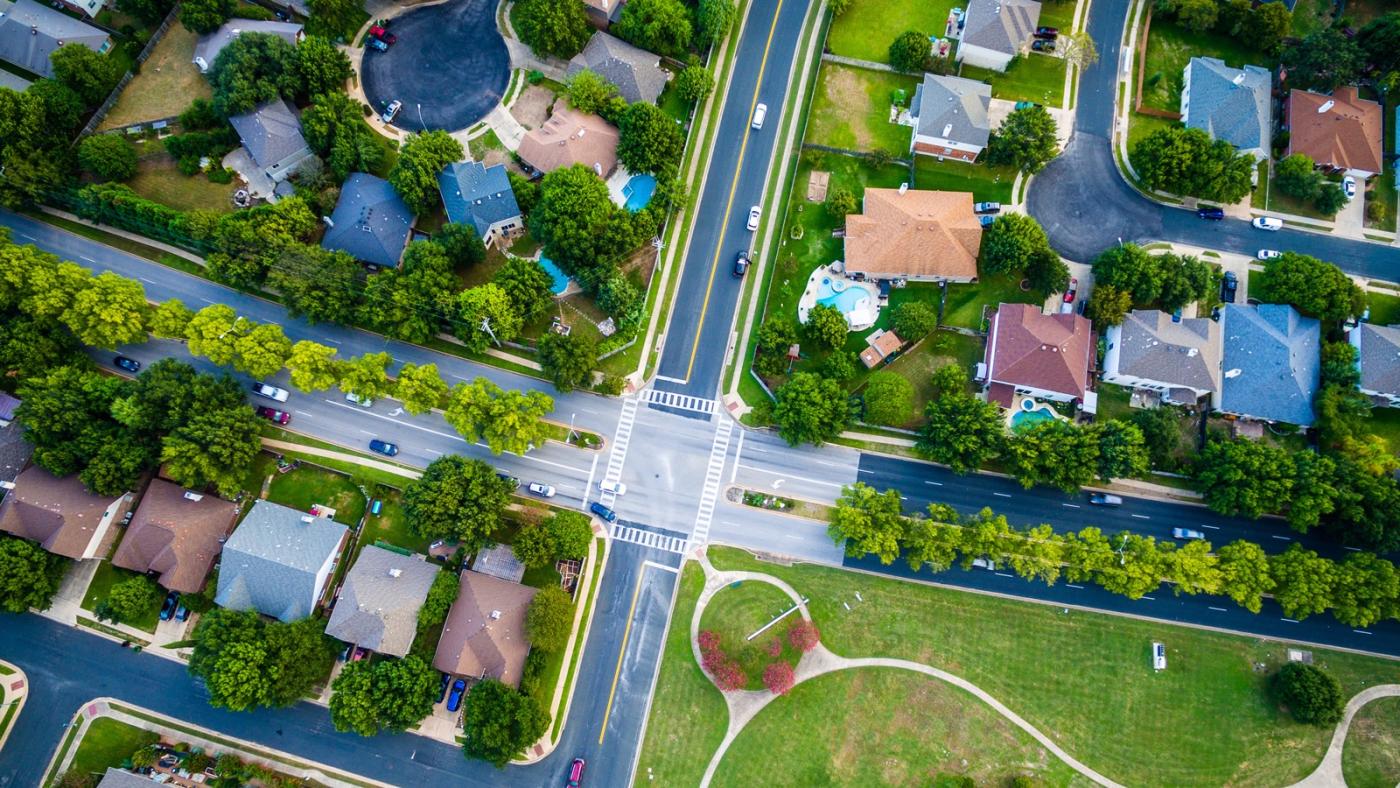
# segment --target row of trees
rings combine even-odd
[[[1127,243],[1104,251],[1092,262],[1096,288],[1085,313],[1096,323],[1105,326],[1120,324],[1132,307],[1157,308],[1167,312],[1173,312],[1191,303],[1209,299],[1219,286],[1220,274],[1216,267],[1193,256],[1170,253],[1153,255],[1135,244]]]
[[[1020,530],[987,508],[973,516],[961,516],[948,505],[933,503],[925,514],[903,515],[898,490],[877,491],[859,482],[842,490],[828,532],[852,556],[874,555],[886,565],[902,555],[912,568],[942,571],[957,563],[968,569],[974,559],[986,557],[1024,578],[1053,584],[1061,578],[1071,583],[1094,582],[1110,592],[1136,599],[1156,590],[1165,580],[1175,593],[1224,595],[1252,612],[1260,612],[1264,596],[1272,594],[1286,616],[1298,620],[1329,610],[1348,626],[1365,626],[1400,614],[1400,573],[1390,562],[1369,553],[1354,553],[1339,563],[1295,544],[1285,552],[1269,555],[1257,544],[1238,540],[1214,552],[1210,543],[1199,539],[1182,546],[1127,532],[1109,536],[1093,526],[1077,532],[1056,532],[1048,524]]]
[[[732,0],[699,0],[688,5],[680,0],[644,0],[631,7],[624,6],[620,17],[610,28],[611,33],[642,48],[670,57],[682,58],[692,51],[702,51],[721,40],[733,26],[738,12]],[[571,58],[583,49],[593,32],[582,6],[567,0],[520,0],[512,14],[512,21],[523,42],[541,57]]]
[[[1176,125],[1157,129],[1137,143],[1131,150],[1131,162],[1141,182],[1150,189],[1227,204],[1237,203],[1251,192],[1256,162],[1252,156],[1239,152],[1226,140],[1213,140],[1204,130]]]
[[[223,48],[210,66],[208,75],[213,91],[213,107],[225,117],[243,114],[264,103],[284,97],[304,105],[314,96],[341,91],[352,73],[348,57],[329,40],[309,35],[296,46],[271,33],[247,32],[236,37]]]

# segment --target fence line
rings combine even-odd
[[[123,91],[132,80],[141,66],[148,58],[153,49],[164,36],[170,27],[178,17],[181,6],[177,3],[154,32],[137,58],[135,67],[128,70],[103,102],[93,114],[74,140],[74,145],[93,132],[105,118],[119,98]]]

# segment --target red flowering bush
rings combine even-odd
[[[748,677],[738,663],[721,649],[719,635],[712,631],[701,631],[697,638],[701,651],[701,665],[710,676],[721,691],[732,691],[747,687]]]
[[[711,630],[703,630],[699,632],[697,640],[699,647],[702,653],[719,648],[720,644],[720,636],[715,632]]]
[[[770,641],[766,650],[769,657],[779,657],[782,651],[782,643],[780,637],[775,637]]]
[[[788,635],[789,641],[793,648],[805,653],[815,648],[819,641],[820,636],[818,630],[812,622],[804,620],[794,624],[789,630]]]
[[[768,664],[763,671],[763,683],[774,695],[782,695],[787,693],[793,686],[795,682],[794,668],[789,663],[781,661]]]

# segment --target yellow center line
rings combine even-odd
[[[639,573],[627,619],[614,677],[612,683],[598,740],[599,746],[603,743],[620,673],[629,639],[634,614],[642,583],[645,577],[648,566],[644,563]]]
[[[720,235],[721,243],[717,244],[698,322],[685,378],[689,380],[696,357],[715,278],[723,248],[722,240],[732,211],[732,206],[737,188],[737,181],[743,164],[747,142],[750,136],[749,129],[746,128],[742,141],[721,226]],[[778,0],[774,13],[772,24],[766,40],[749,111],[744,123],[749,124],[756,108],[769,53],[782,7],[783,0]],[[781,122],[781,110],[777,116]]]

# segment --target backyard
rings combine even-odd
[[[1067,65],[1064,59],[1034,52],[1014,58],[1005,73],[963,64],[959,74],[965,78],[992,83],[992,97],[1013,101],[1031,101],[1051,106],[1061,106],[1064,98],[1064,87]]]
[[[1400,696],[1376,699],[1363,707],[1353,719],[1344,747],[1342,761],[1344,777],[1349,788],[1392,788],[1400,783]]]
[[[195,99],[213,97],[209,84],[192,61],[198,36],[177,22],[157,44],[139,72],[127,86],[101,125],[99,129],[115,129],[141,122],[148,122],[177,116]]]
[[[113,566],[110,559],[99,561],[97,569],[81,604],[83,610],[94,611],[98,604],[108,597],[113,586],[122,581],[139,575],[135,572]],[[159,622],[159,615],[165,596],[164,589],[157,589],[161,592],[155,596],[152,604],[139,616],[134,619],[121,622],[147,632],[154,633]]]
[[[203,172],[188,177],[178,170],[174,159],[166,153],[155,142],[143,147],[156,152],[141,156],[136,175],[126,183],[132,190],[148,199],[159,202],[181,211],[203,210],[226,213],[234,210],[233,195],[237,188],[236,183],[220,184],[214,183]]]
[[[948,160],[938,161],[935,157],[919,155],[915,157],[914,188],[927,190],[970,191],[976,201],[993,201],[1008,204],[1012,202],[1012,191],[1016,175],[1016,168],[1010,165],[996,166],[985,164],[973,164]]]
[[[1002,303],[1042,303],[1045,295],[1034,291],[1021,289],[1019,277],[1002,274],[987,277],[978,282],[949,285],[942,324],[981,331],[983,327],[985,308]]]
[[[84,774],[103,774],[108,767],[120,767],[132,753],[141,748],[159,741],[159,737],[156,733],[144,730],[114,719],[100,717],[92,721],[83,736],[68,770],[69,773]]]
[[[280,474],[273,471],[273,479],[267,496],[268,500],[302,511],[309,511],[313,503],[335,508],[334,520],[352,527],[358,523],[366,508],[366,496],[350,476],[304,462],[297,470]]]
[[[359,547],[381,541],[416,553],[427,554],[431,539],[418,536],[409,526],[402,505],[402,494],[400,490],[375,484],[370,490],[372,499],[383,501],[379,515],[369,514],[358,543]]]
[[[973,337],[950,331],[936,331],[927,337],[915,348],[908,350],[888,365],[885,369],[907,379],[914,387],[915,424],[922,423],[924,407],[933,395],[932,375],[938,369],[949,364],[955,364],[967,372],[970,380],[975,365],[983,359],[983,340],[979,337]]]
[[[1174,112],[1179,111],[1184,69],[1192,57],[1201,56],[1217,57],[1236,69],[1248,64],[1271,68],[1276,60],[1247,47],[1235,38],[1213,32],[1201,33],[1186,30],[1172,21],[1153,19],[1147,43],[1145,63],[1142,73],[1142,103],[1148,107]]]
[[[955,0],[853,0],[847,10],[832,22],[827,38],[827,46],[833,54],[882,63],[888,62],[888,48],[897,36],[909,30],[915,30],[942,38],[945,32],[945,23],[952,8],[966,4]]]
[[[875,71],[824,62],[819,75],[804,142],[864,152],[883,150],[897,156],[907,155],[913,128],[890,122],[890,111],[897,91],[904,91],[903,105],[908,106],[918,82],[914,77]]]
[[[1176,472],[1186,470],[1195,454],[1199,435],[1199,422],[1197,414],[1183,407],[1163,406],[1173,417],[1176,429],[1175,444],[1166,448],[1166,465],[1155,466],[1155,470]],[[1131,388],[1105,383],[1097,385],[1098,402],[1097,417],[1100,421],[1119,419],[1128,420],[1136,411],[1130,407]],[[1162,481],[1162,477],[1148,477],[1153,481]],[[1153,446],[1154,456],[1158,447]]]

